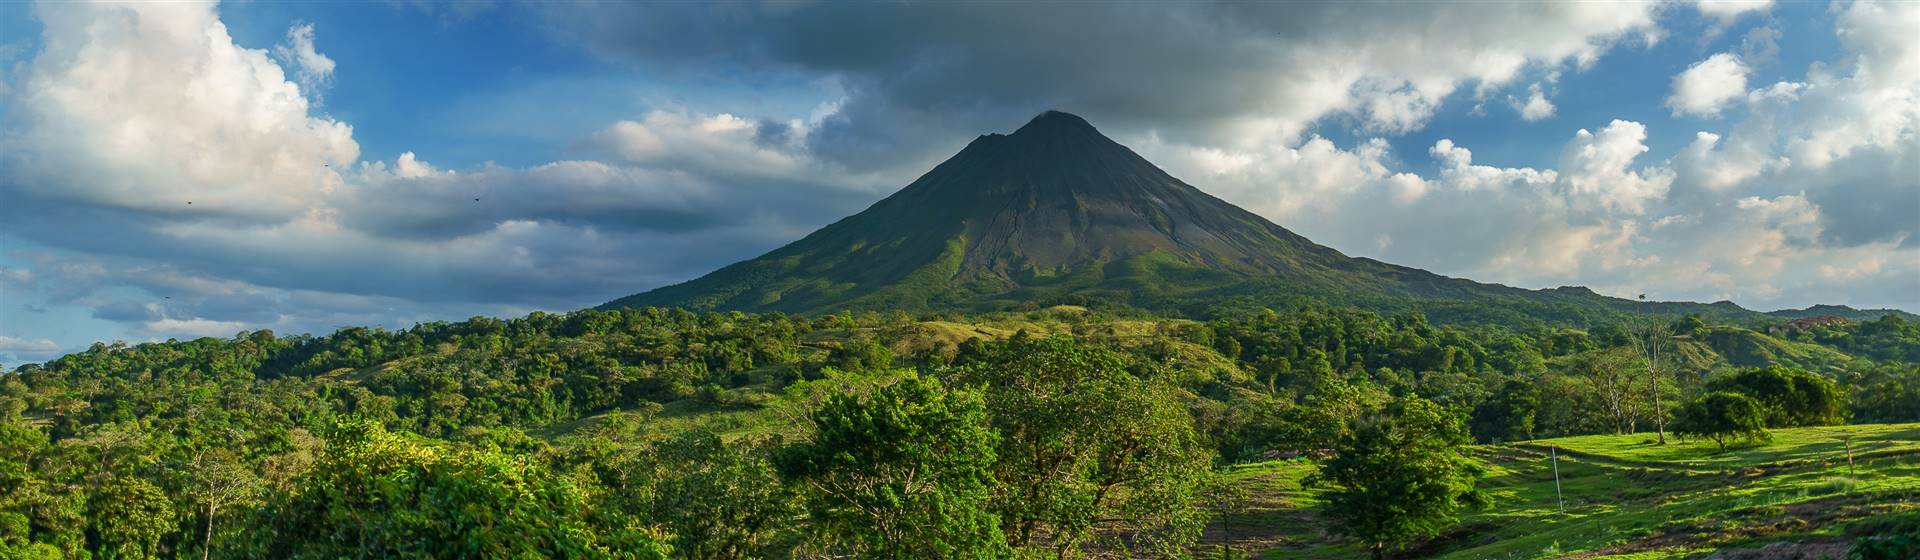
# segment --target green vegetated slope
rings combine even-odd
[[[1711,327],[1698,330],[1689,336],[1691,340],[1710,348],[1718,355],[1732,364],[1742,366],[1761,366],[1769,364],[1784,364],[1815,369],[1819,369],[1843,363],[1850,358],[1847,354],[1833,348],[1812,343],[1786,339],[1747,329],[1723,327]]]
[[[1915,314],[1895,309],[1858,309],[1842,305],[1814,305],[1806,308],[1777,310],[1767,313],[1771,316],[1786,319],[1792,319],[1816,317],[1839,317],[1856,321],[1866,321],[1876,319],[1889,314],[1902,316],[1910,320],[1917,318]]]
[[[1312,303],[1355,306],[1387,313],[1418,311],[1445,322],[1599,324],[1631,313],[1694,314],[1753,326],[1799,316],[1833,314],[1871,320],[1885,314],[1834,306],[1767,315],[1731,303],[1639,302],[1603,296],[1581,287],[1529,290],[1442,276],[1424,270],[1344,255],[1177,179],[1074,115],[1048,111],[1010,135],[988,133],[898,192],[853,215],[759,257],[731,265],[691,281],[617,299],[601,308],[672,306],[703,310],[773,311],[814,314],[845,310],[976,312],[1041,308],[1062,303],[1115,308],[1130,307],[1194,317],[1216,316],[1222,309],[1254,309]]]
[[[1492,499],[1488,508],[1467,514],[1456,528],[1411,552],[1413,556],[1467,559],[1596,558],[1645,560],[1700,557],[1718,551],[1771,547],[1778,557],[1842,557],[1852,539],[1878,519],[1920,515],[1920,423],[1779,429],[1771,443],[1721,452],[1708,442],[1653,443],[1651,434],[1583,436],[1474,447],[1471,454],[1487,468],[1480,486]],[[1256,497],[1212,526],[1209,540],[1276,559],[1347,558],[1365,555],[1356,545],[1329,537],[1317,512],[1317,489],[1300,484],[1318,468],[1307,459],[1236,465],[1229,476]],[[1559,495],[1564,497],[1564,512],[1556,495],[1553,456],[1558,456]]]

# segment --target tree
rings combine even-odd
[[[489,451],[455,449],[388,432],[372,421],[347,421],[336,427],[308,480],[294,493],[264,507],[251,556],[281,558],[453,557],[526,558],[613,558],[615,549],[625,558],[663,558],[665,550],[627,519],[591,519],[587,493],[564,478],[552,476],[525,460]]]
[[[1887,423],[1920,421],[1920,364],[1869,364],[1843,371],[1840,385],[1849,388],[1849,407],[1855,423]]]
[[[1671,342],[1672,336],[1667,324],[1659,318],[1643,312],[1638,323],[1634,340],[1635,353],[1644,368],[1647,381],[1649,403],[1652,408],[1652,417],[1657,433],[1658,443],[1664,445],[1666,441],[1666,422],[1659,385],[1659,380],[1665,367],[1665,357],[1663,353]],[[1645,306],[1646,294],[1641,294],[1637,297]]]
[[[223,508],[252,498],[261,488],[262,484],[259,477],[232,452],[224,449],[206,449],[195,453],[191,461],[187,464],[188,494],[204,506],[205,520],[201,544],[203,560],[209,558],[213,545],[215,523]]]
[[[1065,335],[1038,339],[1023,338],[998,345],[987,356],[948,373],[984,391],[994,427],[1000,435],[994,472],[998,484],[994,504],[1003,531],[1014,545],[1035,552],[1049,549],[1060,558],[1078,555],[1103,525],[1128,527],[1130,548],[1182,549],[1197,539],[1207,516],[1197,497],[1210,477],[1213,454],[1196,433],[1193,419],[1172,388],[1128,373],[1125,360],[1113,350],[1085,345]]]
[[[1578,365],[1581,375],[1599,396],[1611,421],[1612,432],[1617,434],[1636,432],[1638,414],[1636,392],[1634,386],[1635,379],[1629,370],[1633,356],[1623,350],[1606,350],[1589,353]]]
[[[1682,408],[1676,418],[1675,432],[1683,437],[1708,439],[1715,442],[1723,452],[1729,441],[1739,439],[1751,441],[1765,441],[1771,438],[1766,429],[1766,409],[1759,402],[1741,393],[1730,391],[1719,391],[1704,395]]]
[[[1532,439],[1539,405],[1539,392],[1534,384],[1520,380],[1510,380],[1494,395],[1475,408],[1471,426],[1473,434],[1482,441],[1495,442]]]
[[[1352,432],[1335,447],[1336,455],[1308,480],[1310,484],[1327,486],[1325,513],[1334,532],[1361,540],[1377,560],[1390,548],[1400,548],[1413,539],[1431,537],[1455,523],[1462,509],[1483,504],[1483,498],[1474,488],[1480,470],[1464,455],[1464,446],[1470,442],[1459,420],[1431,401],[1406,396],[1391,403],[1383,415],[1357,419]]]
[[[1382,399],[1368,393],[1365,389],[1334,378],[1324,384],[1315,392],[1307,396],[1301,404],[1288,409],[1281,414],[1279,441],[1297,450],[1327,449],[1337,445],[1342,439],[1351,435],[1353,418],[1376,412]]]
[[[159,557],[159,540],[176,528],[173,506],[162,489],[143,479],[117,475],[95,491],[89,513],[98,542],[97,550],[102,558],[113,560],[139,560]]]
[[[710,431],[691,431],[655,446],[655,483],[650,518],[665,525],[673,535],[674,556],[696,560],[711,560],[778,557],[779,539],[798,517],[797,505],[791,491],[781,483],[762,446],[749,441],[729,445]]]
[[[863,398],[846,393],[831,396],[808,417],[815,427],[811,440],[785,448],[777,459],[783,478],[805,486],[812,525],[827,547],[843,549],[856,557],[891,560],[922,558],[996,558],[1010,555],[995,516],[988,509],[995,441],[980,394],[969,391],[950,391],[936,380],[910,375]]]
[[[1717,384],[1723,388],[1740,392],[1760,402],[1767,410],[1767,427],[1790,427],[1842,424],[1845,414],[1845,396],[1837,385],[1823,377],[1803,370],[1773,365],[1768,367],[1746,370]]]
[[[869,338],[861,337],[843,343],[830,351],[829,363],[843,370],[856,371],[887,369],[891,365],[893,358],[891,351],[884,345]]]

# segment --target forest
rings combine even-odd
[[[1401,554],[1452,530],[1464,512],[1499,504],[1476,486],[1486,466],[1465,451],[1472,446],[1600,434],[1642,434],[1647,440],[1709,442],[1719,450],[1758,445],[1782,428],[1920,421],[1920,325],[1898,316],[1779,329],[1763,324],[1720,324],[1696,315],[1647,315],[1585,326],[1437,324],[1417,313],[1394,315],[1327,306],[1243,310],[1200,321],[1064,305],[1027,311],[976,314],[839,313],[812,317],[645,308],[426,323],[403,330],[348,328],[321,337],[245,331],[229,338],[106,344],[0,375],[0,558],[944,558],[1235,557],[1204,538],[1225,504],[1252,491],[1226,474],[1238,466],[1281,458],[1308,461],[1324,502],[1312,522],[1377,558]]]

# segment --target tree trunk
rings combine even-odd
[[[1661,401],[1658,391],[1658,379],[1657,368],[1650,370],[1651,397],[1653,408],[1653,418],[1657,432],[1658,444],[1663,445],[1667,443],[1665,437],[1664,428],[1665,420],[1663,414]]]
[[[1652,420],[1656,429],[1658,444],[1662,445],[1666,444],[1662,406],[1658,388],[1660,342],[1667,335],[1656,318],[1646,317],[1648,322],[1645,327],[1644,339],[1639,342],[1648,377],[1649,397],[1652,410]]]
[[[216,510],[214,503],[210,498],[207,510],[207,520],[203,540],[203,560],[207,560],[210,556],[210,550],[211,538],[214,522],[214,517]]]
[[[1649,397],[1652,408],[1652,420],[1656,428],[1658,444],[1662,445],[1667,444],[1664,431],[1664,420],[1661,401],[1658,388],[1659,373],[1657,342],[1654,335],[1650,330],[1646,344],[1646,363],[1649,386]]]

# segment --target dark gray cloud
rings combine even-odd
[[[1920,157],[1920,148],[1911,148],[1905,154],[1882,149],[1867,150],[1849,157],[1844,164],[1805,174],[1805,183],[1800,184],[1808,193],[1809,199],[1821,208],[1822,240],[1840,246],[1849,247],[1872,243],[1895,242],[1908,249],[1920,249]]]
[[[557,36],[580,41],[606,56],[675,75],[784,72],[803,77],[826,77],[849,91],[845,105],[811,140],[821,156],[843,163],[911,158],[932,144],[926,140],[1011,125],[1045,108],[1066,108],[1114,129],[1153,129],[1175,138],[1218,144],[1248,141],[1249,128],[1289,138],[1326,114],[1351,113],[1372,127],[1401,131],[1420,124],[1437,101],[1465,82],[1503,83],[1528,64],[1590,59],[1611,42],[1651,27],[1652,5],[1409,3],[1382,10],[1378,5],[1340,2],[1091,4],[1046,2],[1022,4],[988,3],[649,4],[569,3],[541,5]]]
[[[785,178],[732,178],[692,175],[672,169],[655,169],[572,160],[525,170],[491,167],[425,177],[381,177],[344,192],[338,201],[344,225],[383,237],[442,241],[484,233],[503,223],[519,221],[587,228],[605,232],[675,234],[744,226],[763,214],[777,213],[805,223],[829,220],[871,199],[871,192],[826,187]]]

